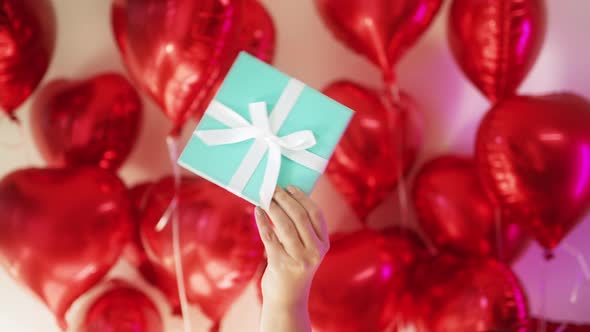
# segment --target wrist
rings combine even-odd
[[[268,292],[263,292],[263,307],[274,308],[280,309],[286,311],[292,311],[303,310],[307,311],[309,295],[309,291],[305,290],[305,291],[290,295],[280,294],[276,292],[272,292],[272,294],[268,294]]]

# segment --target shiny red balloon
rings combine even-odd
[[[580,220],[590,207],[590,102],[582,97],[567,93],[540,96],[520,96],[511,98],[497,104],[484,118],[478,131],[475,156],[479,175],[484,186],[512,219],[518,221],[529,229],[540,244],[550,250],[557,246],[563,238]]]
[[[96,166],[110,170],[117,170],[129,155],[138,137],[143,112],[141,100],[137,93],[127,80],[119,74],[106,73],[81,81],[55,80],[45,86],[32,107],[32,127],[36,144],[49,165],[57,167],[80,166]]]
[[[413,45],[429,26],[442,4],[442,0],[316,0],[316,6],[321,16],[336,38],[355,51],[363,55],[376,65],[380,67],[384,74],[387,81],[393,81],[393,67],[409,47]]]
[[[324,332],[383,331],[391,323],[394,312],[392,299],[394,294],[402,290],[406,282],[405,276],[407,267],[413,262],[413,256],[422,248],[413,239],[394,233],[384,236],[369,230],[363,230],[348,234],[335,235],[331,241],[331,248],[325,257],[314,278],[309,299],[309,311],[314,331]]]
[[[2,0],[0,6],[0,109],[14,120],[14,112],[34,91],[46,73],[54,51],[56,32],[55,14],[50,0]]]
[[[126,188],[116,176],[99,168],[53,169],[36,169],[32,168],[15,171],[5,176],[0,183],[0,262],[14,278],[26,285],[37,294],[55,315],[61,326],[65,328],[65,313],[74,301],[101,280],[120,256],[121,251],[129,236],[131,216]]]
[[[258,0],[245,0],[239,37],[236,45],[238,49],[236,53],[242,50],[246,51],[260,59],[268,63],[272,62],[275,53],[276,35],[273,19],[264,6]]]
[[[545,35],[546,27],[546,9],[544,0],[453,0],[451,7],[447,30],[450,47],[457,62],[467,77],[488,99],[494,103],[514,94],[534,64],[540,52]]]
[[[205,180],[196,178],[183,178],[179,193],[179,227],[181,256],[187,295],[189,302],[199,305],[203,312],[215,322],[219,322],[230,306],[248,285],[264,258],[264,250],[257,231],[253,215],[253,206],[240,198]],[[160,232],[156,230],[156,225],[165,213],[174,195],[174,182],[172,178],[165,178],[156,184],[148,199],[141,223],[141,236],[145,249],[150,253],[148,257],[157,270],[157,284],[168,296],[173,306],[178,306],[178,298],[172,241],[172,231],[173,219],[169,220],[167,226]]]
[[[244,50],[266,62],[271,63],[274,57],[276,40],[276,34],[273,19],[264,6],[258,0],[244,0],[240,26],[240,33],[236,42],[232,44],[234,47],[234,58],[240,50]],[[111,18],[114,36],[121,53],[125,56],[126,50],[126,46],[127,0],[114,0],[112,6]],[[129,73],[134,77],[134,69],[129,66],[133,65],[125,60],[125,64],[128,68]],[[221,83],[223,77],[219,77],[214,91]],[[202,109],[196,112],[197,118],[203,113]],[[203,102],[204,107],[209,103]]]
[[[390,109],[377,92],[348,81],[337,81],[322,90],[326,95],[353,109],[355,113],[327,168],[327,174],[337,189],[345,198],[363,223],[374,208],[382,202],[385,197],[393,191],[399,180],[413,165],[422,141],[421,125],[416,104],[406,93],[401,93],[401,102]]]
[[[462,255],[493,255],[509,262],[513,261],[525,248],[528,241],[526,234],[514,223],[498,216],[500,224],[500,237],[498,238],[498,227],[495,214],[500,212],[486,194],[478,179],[474,161],[470,158],[448,155],[433,159],[422,168],[414,181],[413,200],[417,213],[421,228],[439,249],[451,250]]]
[[[87,312],[82,326],[79,332],[163,332],[164,328],[163,321],[157,308],[151,300],[145,294],[130,286],[123,283],[117,283],[115,286],[104,293],[93,302]]]
[[[271,63],[274,57],[276,37],[274,23],[270,15],[262,4],[256,0],[244,0],[244,8],[238,40],[234,46],[234,57],[236,57],[241,50],[245,51],[265,62]],[[208,100],[202,104],[204,108],[194,114],[197,121],[201,118],[204,111],[210,100]],[[222,83],[225,74],[218,79],[213,90],[217,91]]]
[[[132,77],[161,107],[173,124],[172,135],[178,135],[184,123],[192,116],[200,118],[240,50],[244,49],[268,62],[274,54],[275,35],[274,26],[271,18],[261,4],[253,0],[207,0],[203,1],[181,0],[116,0],[113,4],[112,19],[114,33],[125,63]],[[151,22],[162,22],[155,25]]]
[[[403,290],[399,318],[395,323],[398,331],[435,332],[513,331],[518,332],[527,332],[528,316],[528,306],[525,293],[519,281],[509,267],[490,258],[464,259],[444,254],[437,257],[431,258],[418,264],[410,275],[410,281]]]

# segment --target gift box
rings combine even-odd
[[[353,113],[350,109],[243,51],[237,58],[182,153],[178,161],[179,165],[200,176],[259,206],[268,209],[276,186],[294,185],[309,194],[326,166]]]

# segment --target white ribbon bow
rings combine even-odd
[[[269,117],[266,102],[249,103],[249,111],[253,123],[250,123],[229,107],[213,99],[205,114],[230,127],[229,129],[197,130],[194,134],[206,144],[211,146],[237,143],[251,139],[256,139],[227,186],[234,191],[241,193],[261,161],[266,151],[269,151],[264,177],[260,191],[260,205],[268,211],[278,179],[281,166],[282,155],[304,166],[321,173],[327,165],[327,160],[306,150],[317,144],[314,134],[309,130],[298,131],[279,138],[277,134],[304,88],[304,84],[292,78],[281,95]]]

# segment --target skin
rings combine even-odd
[[[313,277],[329,248],[329,241],[327,227],[321,212],[317,206],[300,189],[290,186],[285,190],[280,188],[276,189],[268,214],[258,207],[255,212],[258,228],[267,254],[268,264],[263,276],[261,285],[263,297],[260,332],[311,332],[311,325],[308,310],[308,300]]]

